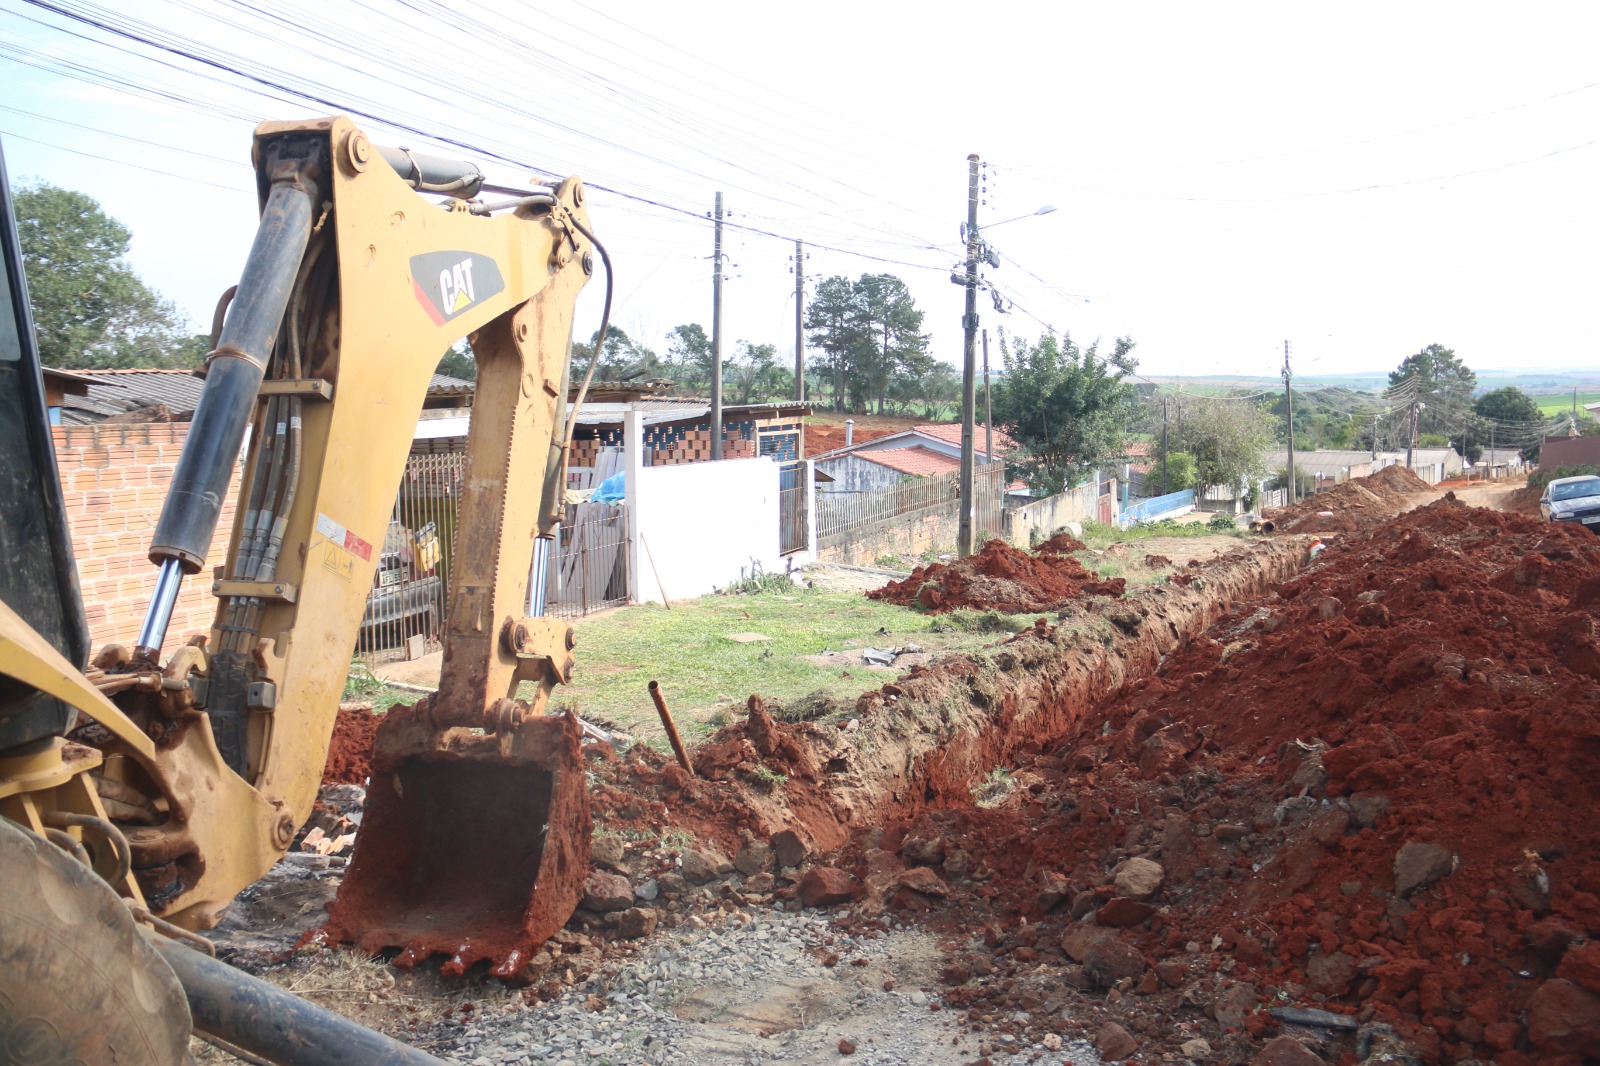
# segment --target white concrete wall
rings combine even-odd
[[[749,574],[753,557],[769,573],[785,571],[786,562],[779,552],[778,494],[779,466],[770,457],[629,469],[628,498],[636,544],[636,599],[640,602],[695,598],[738,581],[741,567]]]

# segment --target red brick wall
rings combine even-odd
[[[146,555],[171,477],[189,429],[189,423],[146,423],[53,427],[54,444],[93,649],[110,642],[134,643],[154,586],[156,571]],[[186,579],[173,615],[166,646],[170,650],[191,633],[210,631],[216,600],[210,595],[210,567],[221,563],[232,525],[239,472],[237,466],[205,572]]]

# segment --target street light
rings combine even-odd
[[[983,228],[991,229],[1001,225],[1016,221],[1023,218],[1045,215],[1057,211],[1056,205],[1047,204],[1040,207],[1034,211],[998,222],[989,224]]]
[[[962,229],[962,237],[966,247],[965,275],[955,274],[950,280],[965,287],[964,342],[961,440],[959,478],[960,515],[958,526],[957,555],[965,558],[973,553],[975,437],[976,377],[976,337],[979,319],[976,310],[976,296],[979,285],[978,265],[984,261],[997,268],[998,259],[981,238],[977,217],[979,202],[979,156],[969,155],[968,218]],[[1055,205],[1044,205],[1032,212],[991,224],[987,229],[1023,218],[1047,214],[1056,210]]]

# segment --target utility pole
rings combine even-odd
[[[1161,397],[1162,419],[1161,454],[1161,495],[1167,495],[1169,490],[1168,485],[1167,454],[1168,448],[1167,442],[1168,436],[1168,401],[1166,397]]]
[[[1284,363],[1282,374],[1285,383],[1287,438],[1288,445],[1287,460],[1288,503],[1292,505],[1298,501],[1295,458],[1293,416],[1291,383],[1292,377],[1290,363],[1290,342],[1286,339],[1284,343]]]
[[[1374,413],[1372,421],[1372,443],[1371,450],[1373,459],[1377,459],[1378,443],[1378,430],[1379,416]]]
[[[1417,399],[1414,392],[1409,403],[1408,416],[1407,455],[1406,464],[1408,469],[1414,469],[1414,453],[1417,435],[1418,420],[1417,415]]]
[[[987,329],[982,333],[983,347],[983,371],[985,415],[985,445],[986,463],[992,463],[993,457],[992,414],[989,365],[989,347]]]
[[[803,319],[804,299],[803,242],[796,239],[794,260],[796,281],[795,296],[796,307],[795,316],[795,378],[794,399],[798,402],[803,402],[805,398],[805,372]]]
[[[714,229],[714,244],[712,360],[711,407],[710,416],[711,460],[721,460],[723,456],[723,436],[722,419],[723,397],[722,315],[723,252],[722,247],[723,215],[723,195],[720,191],[715,194]]]
[[[959,510],[957,557],[968,557],[973,551],[974,485],[974,446],[976,334],[979,322],[976,307],[979,256],[981,245],[977,221],[979,201],[979,156],[975,153],[968,156],[969,169],[967,222],[965,238],[966,250],[964,338],[961,450],[959,474]]]

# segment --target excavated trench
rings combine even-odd
[[[1216,622],[1241,600],[1258,597],[1299,573],[1309,559],[1309,539],[1265,540],[1119,600],[1079,600],[1058,612],[1053,624],[1039,624],[979,654],[955,656],[913,670],[820,720],[794,723],[776,720],[758,697],[751,697],[749,717],[718,732],[695,755],[696,778],[639,750],[622,763],[621,790],[595,794],[602,823],[624,811],[650,821],[636,797],[655,792],[669,811],[669,822],[733,849],[746,834],[762,840],[787,829],[817,853],[844,847],[854,833],[868,827],[908,823],[929,808],[972,803],[973,789],[995,769],[1013,766],[1020,752],[1036,751],[1074,730],[1105,696],[1157,669],[1164,657]],[[787,779],[781,790],[762,786],[776,775]]]

